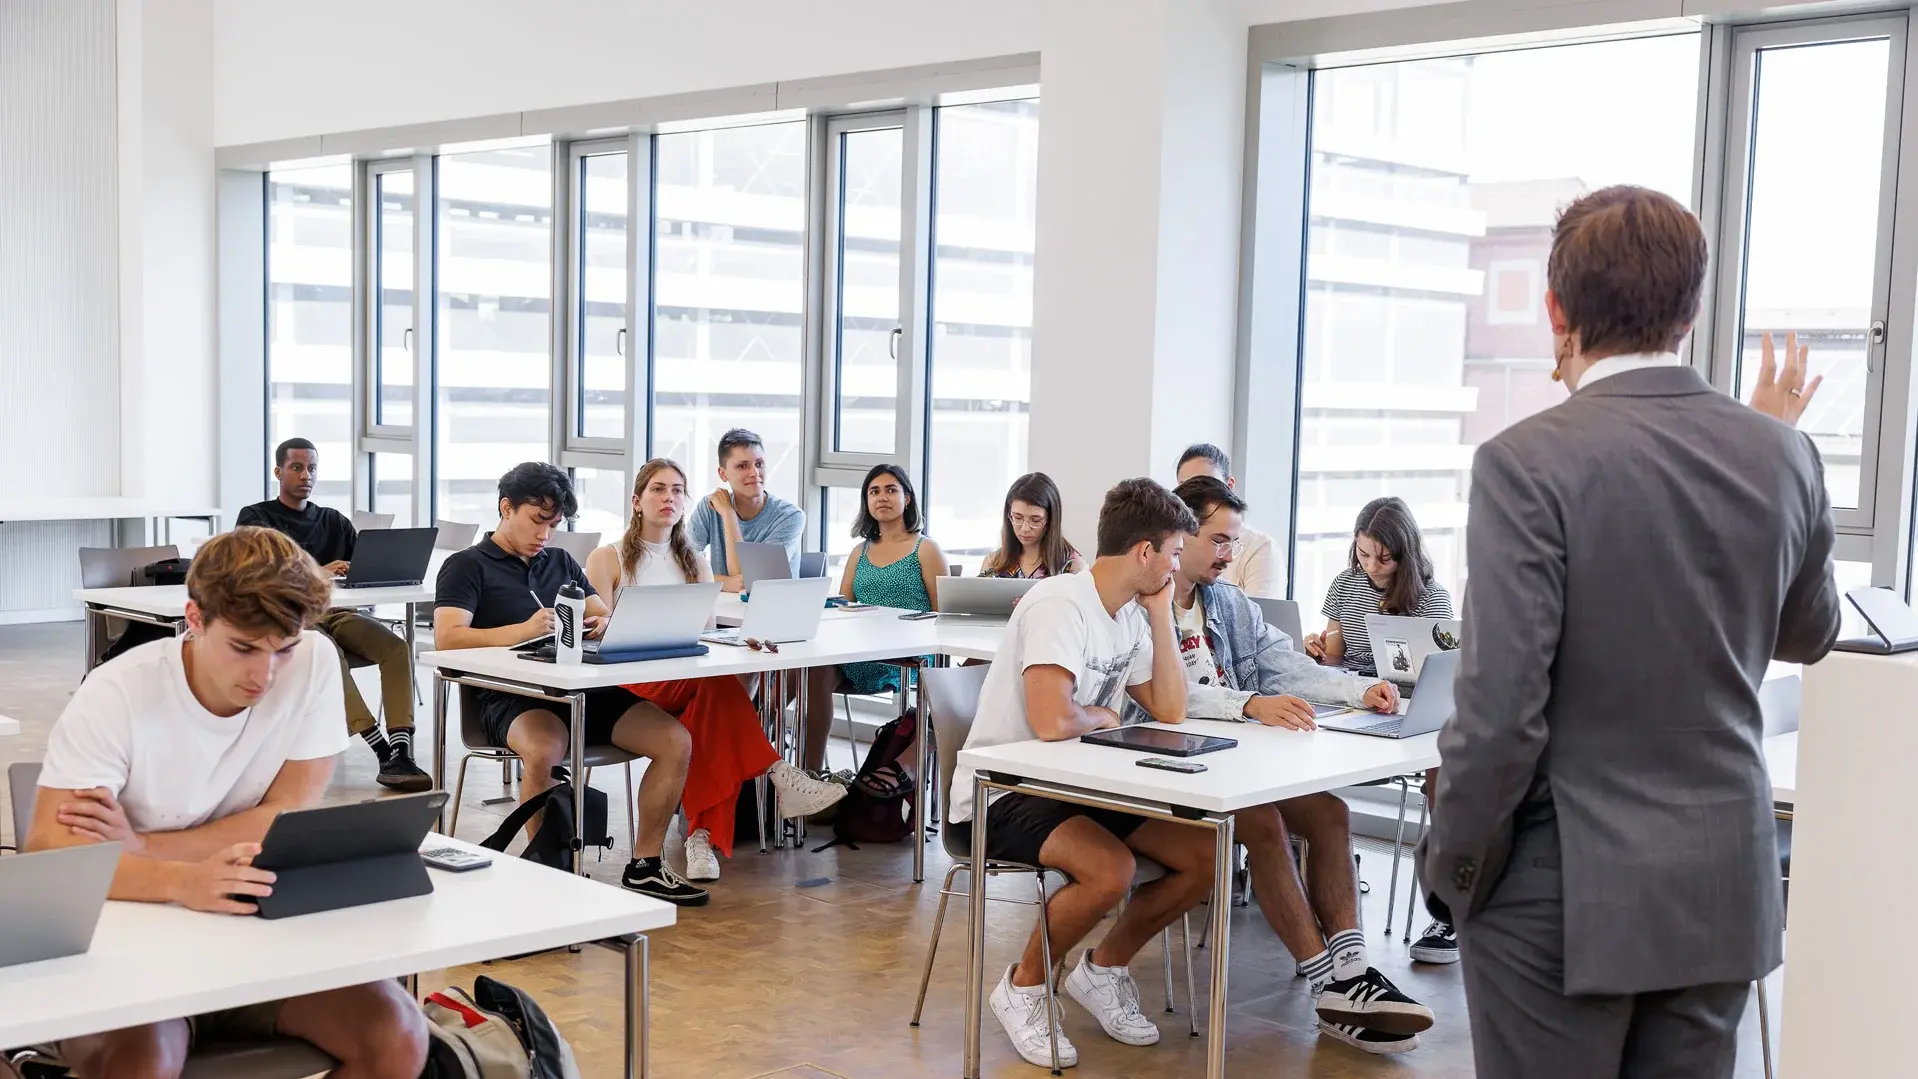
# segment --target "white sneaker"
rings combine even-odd
[[[838,784],[816,779],[783,760],[774,765],[765,775],[776,791],[780,817],[787,819],[810,816],[836,804],[847,795],[849,789]]]
[[[1137,1046],[1149,1046],[1159,1042],[1160,1030],[1141,1013],[1138,987],[1125,968],[1094,969],[1090,963],[1088,950],[1067,977],[1065,987],[1067,993],[1095,1016],[1107,1034],[1122,1043]]]
[[[720,878],[720,866],[718,857],[712,844],[708,830],[702,828],[694,831],[686,837],[684,848],[686,868],[685,878],[694,881],[714,881]]]
[[[1052,1046],[1046,1020],[1046,994],[1043,986],[1019,988],[1010,985],[1010,966],[989,996],[989,1005],[1019,1055],[1030,1064],[1048,1069],[1052,1067]],[[1078,1059],[1076,1049],[1066,1037],[1055,1015],[1051,1027],[1057,1038],[1058,1063],[1061,1068],[1076,1066]]]

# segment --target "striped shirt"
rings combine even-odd
[[[1348,568],[1337,576],[1328,591],[1322,609],[1323,615],[1338,622],[1344,643],[1342,667],[1369,676],[1376,676],[1376,668],[1366,624],[1367,615],[1381,613],[1385,596],[1362,571]],[[1451,596],[1443,586],[1429,581],[1417,611],[1396,612],[1418,617],[1455,618]]]

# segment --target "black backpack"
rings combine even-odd
[[[191,558],[175,558],[154,561],[133,571],[131,583],[133,586],[178,585],[185,583],[190,565]]]
[[[911,776],[899,762],[910,747],[917,725],[916,710],[911,708],[879,729],[846,797],[837,805],[833,825],[836,839],[826,847],[840,843],[856,848],[861,842],[884,843],[898,842],[909,837],[916,822],[916,791]],[[927,747],[930,760],[934,746]]]
[[[481,846],[502,853],[533,816],[544,811],[540,826],[520,857],[569,872],[575,871],[571,847],[574,831],[573,792],[567,768],[556,765],[551,772],[556,785],[520,805]],[[608,803],[605,793],[589,786],[585,790],[585,826],[582,830],[585,845],[610,849],[614,842],[607,829]]]

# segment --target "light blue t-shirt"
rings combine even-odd
[[[798,575],[801,538],[805,525],[805,513],[800,507],[768,492],[765,504],[757,515],[750,519],[740,518],[741,542],[777,543],[784,547],[794,575]],[[689,530],[690,540],[695,551],[707,554],[713,573],[716,577],[729,575],[732,571],[727,562],[723,521],[707,500],[701,499],[691,519]]]

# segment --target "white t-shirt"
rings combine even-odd
[[[996,657],[982,687],[978,711],[965,748],[999,745],[1038,738],[1027,720],[1023,673],[1029,667],[1048,664],[1066,669],[1075,679],[1073,698],[1081,707],[1101,706],[1117,711],[1122,707],[1126,687],[1147,683],[1152,677],[1152,644],[1149,618],[1136,601],[1125,604],[1115,616],[1108,615],[1091,572],[1045,578],[1027,592],[1014,611]],[[961,764],[956,768],[949,796],[949,819],[961,823],[972,819],[973,771]]]
[[[654,542],[641,539],[642,555],[632,580],[624,580],[623,565],[618,569],[621,579],[618,583],[620,587],[637,586],[679,585],[689,583],[672,552],[670,542]],[[707,582],[713,580],[711,571],[703,557],[694,554],[698,582]],[[616,597],[602,597],[611,607],[616,601]],[[615,545],[613,549],[617,557],[620,548]]]
[[[333,643],[317,631],[308,631],[279,668],[272,686],[257,705],[230,717],[214,716],[191,694],[182,660],[182,640],[171,638],[142,645],[89,673],[52,729],[38,786],[66,790],[105,787],[119,799],[134,830],[145,833],[192,828],[257,806],[286,761],[330,758],[346,750],[348,739],[338,654]]]

